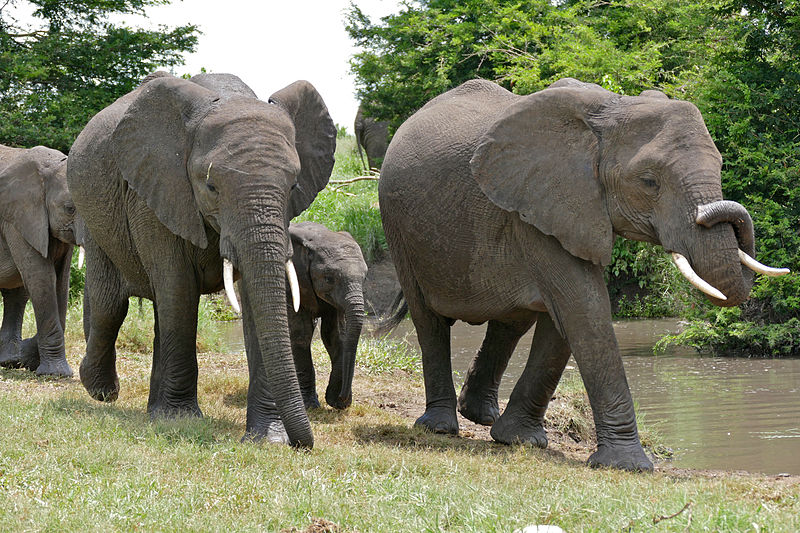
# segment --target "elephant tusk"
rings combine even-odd
[[[232,307],[236,313],[241,313],[241,309],[234,290],[233,273],[233,266],[230,260],[224,257],[223,264],[223,275],[225,291],[229,301]]]
[[[286,263],[286,272],[291,291],[294,311],[298,313],[300,306],[300,293],[299,284],[296,271],[292,261],[290,258]]]
[[[85,259],[85,250],[83,246],[79,246],[79,252],[77,264],[77,267],[79,270],[82,269]]]
[[[720,300],[727,300],[727,297],[720,291],[701,278],[692,268],[687,259],[682,255],[676,252],[672,252],[672,259],[678,269],[685,278],[694,286],[702,292],[710,296]]]
[[[781,276],[790,273],[790,269],[786,268],[775,268],[767,266],[759,262],[740,249],[738,251],[740,262],[755,272],[769,276]]]

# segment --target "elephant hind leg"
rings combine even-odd
[[[86,280],[84,300],[84,331],[86,335],[86,353],[81,362],[79,370],[80,379],[90,396],[99,401],[111,402],[117,399],[119,391],[119,382],[116,370],[116,357],[115,344],[119,330],[127,314],[128,306],[128,296],[119,272],[106,255],[92,243],[86,243],[88,259],[86,266]]]
[[[528,320],[509,322],[489,321],[485,338],[480,349],[470,365],[458,399],[458,412],[467,419],[482,425],[492,425],[499,416],[498,395],[499,385],[510,358],[519,340],[535,321],[535,317]]]

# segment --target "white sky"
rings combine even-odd
[[[346,126],[352,134],[357,105],[353,78],[349,71],[349,59],[356,51],[344,28],[344,14],[351,0],[173,0],[172,5],[147,8],[149,23],[140,17],[122,17],[129,25],[142,27],[162,25],[174,26],[190,23],[198,25],[202,30],[196,52],[186,56],[186,64],[174,69],[175,74],[197,74],[203,67],[209,72],[229,72],[237,75],[254,90],[260,98],[266,99],[274,92],[299,79],[309,80],[321,94],[335,123]],[[400,10],[399,0],[353,0],[376,23],[381,17]]]

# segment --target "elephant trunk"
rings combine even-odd
[[[341,388],[336,398],[326,398],[327,403],[342,410],[352,404],[352,385],[358,344],[363,325],[365,319],[363,299],[363,294],[359,287],[359,291],[351,291],[346,298],[346,310],[344,314],[344,330],[342,334],[342,346],[340,366],[341,370]],[[330,391],[336,395],[338,391]]]
[[[742,205],[732,201],[726,201],[722,200],[699,206],[697,209],[696,222],[708,228],[710,228],[721,222],[727,222],[732,224],[739,243],[739,248],[751,257],[754,255],[754,232],[752,219],[747,211]]]
[[[247,291],[248,308],[243,311],[251,313],[262,358],[261,362],[266,381],[292,446],[313,448],[313,436],[302,398],[294,365],[290,341],[286,305],[286,237],[282,216],[275,216],[273,221],[258,227],[249,227],[245,233],[247,237],[241,240],[242,246],[237,246],[239,261],[238,268],[242,277],[243,289]]]

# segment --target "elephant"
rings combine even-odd
[[[0,145],[0,288],[3,299],[3,320],[0,329],[0,365],[35,370],[38,375],[72,376],[72,371],[66,359],[64,336],[70,277],[70,265],[75,243],[75,207],[68,191],[66,180],[66,156],[59,151],[42,146],[26,149]],[[37,331],[31,339],[22,340],[21,332],[25,308],[30,297],[33,306]]]
[[[422,353],[427,410],[415,423],[436,432],[458,434],[457,410],[469,420],[492,426],[491,437],[500,443],[520,442],[546,448],[544,413],[571,353],[575,358],[588,393],[596,427],[597,449],[588,460],[588,465],[647,471],[654,467],[640,444],[633,405],[614,332],[603,269],[611,261],[614,235],[659,244],[674,257],[682,272],[717,305],[734,306],[748,298],[755,270],[774,275],[785,272],[755,263],[752,220],[743,205],[722,199],[720,173],[722,160],[695,105],[653,91],[642,96],[621,96],[595,85],[568,78],[532,95],[518,96],[487,80],[473,79],[431,100],[400,126],[388,148],[378,188],[383,227],[405,300],[394,320],[407,308],[415,325]],[[470,366],[458,398],[454,391],[450,358],[450,327],[458,319],[474,325],[489,322],[484,342]],[[497,386],[519,337],[536,324],[529,359],[501,416],[497,405]]]
[[[202,74],[187,80],[159,72],[149,75],[140,86],[98,113],[81,132],[70,150],[67,177],[73,199],[87,229],[85,240],[87,269],[83,324],[88,346],[79,371],[82,384],[94,399],[113,402],[118,396],[119,382],[115,366],[115,341],[132,295],[152,300],[155,314],[153,360],[147,409],[151,416],[202,415],[197,398],[198,367],[196,357],[197,308],[200,295],[225,289],[236,309],[238,305],[232,283],[239,278],[249,378],[245,440],[287,443],[296,447],[313,448],[313,437],[293,365],[285,302],[286,275],[295,284],[288,221],[306,208],[326,184],[333,168],[336,130],[322,98],[310,83],[298,80],[263,101],[239,78],[231,74]]]
[[[367,266],[359,246],[349,233],[332,231],[320,224],[312,222],[302,222],[288,226],[293,248],[293,260],[297,273],[300,292],[300,309],[296,312],[290,308],[288,313],[293,355],[301,391],[306,408],[319,408],[320,404],[316,392],[315,375],[310,348],[316,319],[320,318],[321,337],[331,360],[331,373],[325,395],[327,404],[338,409],[348,408],[352,401],[352,383],[358,343],[365,317],[363,288],[367,273]]]
[[[362,151],[366,153],[367,159],[366,170],[375,169],[379,170],[387,149],[389,136],[388,131],[389,122],[376,120],[365,115],[363,106],[359,106],[354,123],[354,130],[359,154],[363,166],[364,162],[364,157]]]

